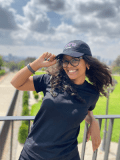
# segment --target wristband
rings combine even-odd
[[[28,63],[27,67],[34,75],[35,72],[30,66]]]

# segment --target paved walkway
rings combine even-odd
[[[12,86],[10,82],[15,74],[16,73],[11,72],[6,75],[1,77],[0,80],[0,116],[6,116],[7,112],[9,107],[15,91],[16,89]],[[0,129],[1,127],[1,126],[3,122],[0,122]]]

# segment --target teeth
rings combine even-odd
[[[69,72],[75,72],[77,70],[69,70]]]

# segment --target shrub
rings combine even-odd
[[[120,74],[120,66],[115,66],[112,70],[113,75],[115,73],[116,73]]]
[[[39,97],[38,93],[37,95],[36,93],[34,96],[35,99],[38,99]]]
[[[0,70],[0,76],[5,74],[5,70]]]
[[[26,105],[28,106],[28,99],[23,97],[23,105],[22,103],[23,106]]]
[[[37,92],[35,91],[33,91],[34,98],[37,99],[39,98],[39,96]]]
[[[28,120],[24,120],[23,122],[22,120],[22,124],[24,124],[28,126],[29,125],[29,121]]]
[[[38,92],[35,91],[33,91],[33,95],[34,95]]]
[[[26,105],[28,105],[28,97],[29,99],[28,91],[24,91],[23,96],[23,106]]]
[[[28,91],[24,91],[23,96],[25,98],[29,98]]]
[[[27,125],[23,123],[19,129],[18,137],[18,141],[23,144],[25,143],[26,139],[28,136],[28,125]]]
[[[22,116],[28,116],[29,115],[29,111],[28,106],[24,106],[22,112]]]
[[[19,127],[18,137],[18,141],[21,143],[25,143],[25,141],[28,135],[28,128],[29,122],[27,120],[23,120],[25,121],[22,121],[22,124],[20,128]],[[29,116],[29,115],[28,100],[29,96],[27,91],[24,91],[23,96],[23,102],[22,106],[23,106],[22,112],[22,116]]]

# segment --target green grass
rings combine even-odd
[[[120,76],[113,76],[114,79],[117,80],[117,84],[113,92],[111,94],[110,92],[109,101],[109,105],[108,114],[111,115],[120,115]],[[105,97],[100,97],[96,104],[96,106],[94,110],[93,109],[93,114],[96,115],[105,115],[106,113],[106,104],[107,98]],[[114,120],[112,136],[111,141],[116,142],[118,142],[119,138],[120,130],[120,119],[116,119]],[[77,139],[79,144],[80,143],[84,140],[83,139],[84,131],[85,121],[83,121],[80,125],[80,131]],[[38,104],[33,105],[31,111],[31,115],[35,116],[40,108],[42,101],[42,100],[37,103]],[[104,124],[105,120],[102,121],[101,130],[101,139],[103,138]],[[36,74],[43,74],[46,72],[41,72],[37,73],[36,71]],[[109,125],[109,119],[107,122],[107,129]],[[39,93],[43,95],[43,93],[41,92]]]
[[[113,76],[114,79],[117,80],[117,84],[113,92],[111,94],[110,92],[109,101],[108,114],[111,115],[120,115],[120,76]],[[96,106],[94,110],[93,109],[93,114],[96,115],[105,115],[106,113],[106,104],[107,98],[105,97],[100,97],[96,104]],[[114,120],[112,136],[111,141],[116,142],[118,142],[119,138],[120,130],[120,119],[116,119]],[[83,139],[84,130],[85,122],[84,120],[80,125],[80,132],[78,136],[78,143],[81,143]],[[103,139],[104,129],[104,124],[105,120],[102,121],[101,130],[101,139]],[[107,122],[107,131],[108,129],[109,123],[109,119]]]
[[[47,73],[42,71],[38,71],[34,73],[36,74],[34,75],[39,75]]]

